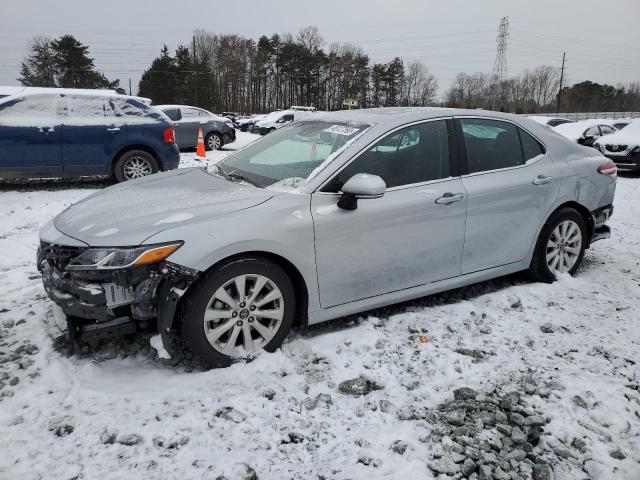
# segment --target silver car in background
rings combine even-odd
[[[518,116],[485,111],[429,108],[390,108],[320,113],[279,130],[229,156],[210,171],[193,168],[164,173],[106,188],[68,208],[42,229],[38,263],[48,295],[66,312],[71,335],[88,341],[146,329],[158,329],[166,344],[168,334],[181,334],[195,354],[210,366],[223,366],[263,349],[272,351],[280,346],[293,325],[312,324],[525,270],[541,281],[552,282],[559,273],[574,274],[591,242],[610,236],[606,220],[612,215],[617,167],[596,150],[573,143],[538,123]]]
[[[225,145],[235,142],[236,138],[236,134],[233,123],[230,119],[215,114],[201,108],[184,105],[159,105],[155,107],[161,111],[174,122],[175,136],[176,142],[181,150],[185,150],[196,147],[198,141],[199,129],[202,129],[204,145],[206,150],[219,150]]]

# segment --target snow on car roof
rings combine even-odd
[[[591,119],[587,120],[583,120],[571,123],[566,123],[562,124],[552,127],[555,131],[564,136],[572,140],[577,141],[588,128],[598,125],[603,124],[597,119]]]
[[[565,120],[569,121],[571,120],[562,117],[550,116],[542,116],[533,115],[525,117],[531,119],[541,124],[547,125],[546,124],[551,120]]]
[[[65,95],[100,96],[136,100],[147,105],[151,105],[152,101],[148,98],[129,95],[123,95],[111,90],[76,89],[35,87],[26,87],[23,91],[1,98],[0,103],[8,102],[21,97],[51,93]]]

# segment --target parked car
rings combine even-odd
[[[285,126],[295,120],[311,117],[317,113],[312,111],[289,110],[273,111],[263,118],[263,119],[256,122],[255,127],[261,135],[265,135]]]
[[[226,365],[264,349],[272,352],[279,347],[294,324],[312,324],[528,269],[536,279],[550,283],[561,273],[574,274],[590,244],[607,237],[616,181],[616,165],[595,151],[567,141],[544,126],[517,116],[485,111],[429,108],[389,108],[314,114],[241,149],[207,171],[195,167],[106,188],[66,209],[40,231],[41,244],[37,262],[47,293],[69,317],[71,333],[79,338],[96,338],[155,326],[166,342],[167,334],[181,334],[195,354],[212,366]],[[141,208],[129,208],[133,197]]]
[[[317,108],[312,106],[298,106],[294,105],[289,108],[290,110],[299,111],[316,112],[317,110]]]
[[[566,123],[573,123],[573,121],[565,118],[556,117],[540,116],[528,116],[527,118],[531,119],[541,124],[546,125],[550,127],[554,127]]]
[[[235,126],[239,129],[244,132],[248,131],[251,132],[253,131],[256,123],[266,117],[266,115],[253,115],[242,119],[236,120]]]
[[[39,178],[54,177],[113,176],[120,182],[158,172],[177,168],[180,160],[179,152],[174,140],[174,128],[166,116],[137,97],[118,95],[102,91],[84,91],[60,89],[31,89],[23,93],[0,99],[0,178]]]
[[[234,112],[222,112],[222,116],[229,119],[231,122],[235,122],[237,117],[239,116],[239,114]]]
[[[171,119],[174,123],[176,135],[176,142],[181,150],[197,147],[198,133],[202,127],[205,146],[206,150],[219,150],[225,145],[235,142],[236,138],[235,130],[230,119],[222,117],[201,108],[183,105],[159,105],[158,108]]]
[[[612,125],[615,129],[620,130],[624,128],[631,123],[631,120],[624,120],[620,121],[615,121]]]
[[[619,169],[640,171],[640,119],[631,122],[622,130],[596,140],[595,145],[601,152],[604,155],[615,162]]]
[[[562,124],[552,127],[555,131],[567,138],[582,145],[592,147],[595,141],[604,135],[608,135],[616,132],[615,128],[597,119],[593,120],[584,120],[576,122]]]

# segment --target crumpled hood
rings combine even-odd
[[[209,174],[200,168],[188,168],[150,176],[112,186],[95,193],[68,208],[54,219],[56,229],[69,236],[93,246],[133,246],[143,242],[149,237],[163,230],[188,222],[205,220],[224,214],[249,208],[264,202],[273,196],[274,192],[239,183],[235,183]]]

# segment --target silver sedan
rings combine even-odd
[[[154,175],[107,188],[70,207],[42,229],[38,263],[48,295],[67,313],[70,331],[78,341],[92,341],[145,329],[157,329],[166,343],[170,334],[181,334],[196,355],[211,366],[223,366],[263,349],[271,351],[279,347],[294,324],[312,324],[525,270],[541,281],[552,282],[559,274],[574,274],[591,242],[608,237],[616,180],[616,166],[594,149],[585,148],[526,118],[486,111],[427,108],[395,108],[322,113],[279,130],[233,154],[211,169],[185,169]]]

